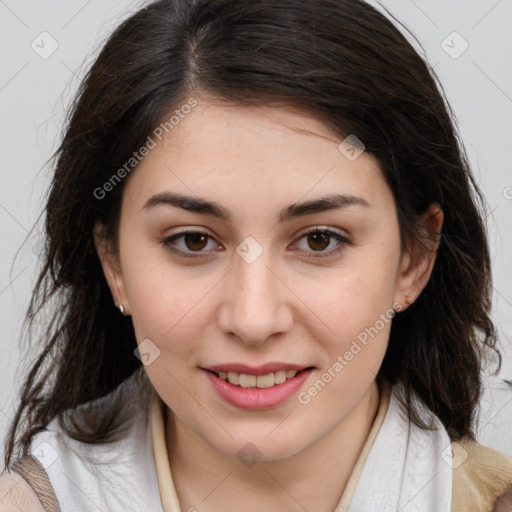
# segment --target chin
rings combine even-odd
[[[308,447],[302,434],[293,435],[284,431],[284,430],[277,435],[278,427],[274,433],[269,435],[273,428],[258,432],[254,432],[248,436],[246,431],[238,435],[234,435],[234,439],[231,438],[225,439],[226,443],[220,443],[210,440],[206,440],[213,448],[229,457],[237,459],[244,463],[249,467],[258,462],[268,462],[288,459],[296,455]]]

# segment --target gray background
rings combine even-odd
[[[2,242],[0,249],[0,437],[2,441],[13,414],[19,387],[26,368],[35,356],[35,350],[20,343],[21,325],[40,262],[38,256],[41,246],[41,223],[38,219],[51,176],[51,169],[45,163],[57,147],[66,108],[86,70],[107,36],[116,25],[145,2],[110,0],[0,0],[0,43],[2,63],[0,70],[0,152],[1,156],[0,219]],[[476,177],[485,194],[489,209],[488,221],[495,279],[493,318],[498,326],[504,358],[499,378],[486,378],[487,388],[483,398],[478,440],[512,456],[512,388],[506,380],[512,381],[512,230],[512,178],[510,157],[512,141],[512,101],[511,36],[512,0],[383,0],[372,4],[385,7],[416,36],[440,79],[453,110]],[[414,39],[406,33],[416,48],[423,52]]]

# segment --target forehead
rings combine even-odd
[[[141,208],[150,196],[166,191],[211,198],[222,204],[228,203],[245,211],[249,208],[258,211],[335,192],[360,196],[364,194],[367,198],[389,200],[390,192],[376,160],[364,152],[357,158],[350,158],[339,148],[344,139],[334,134],[330,128],[307,112],[295,108],[266,106],[250,107],[200,100],[196,106],[164,129],[160,140],[153,135],[154,145],[129,178],[125,192],[128,200]]]

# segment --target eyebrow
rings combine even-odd
[[[370,204],[363,198],[358,196],[342,194],[333,194],[308,201],[291,204],[284,208],[279,213],[279,221],[284,222],[312,214],[345,208],[351,206],[357,206],[370,208]],[[183,195],[171,192],[163,192],[152,196],[145,203],[142,208],[147,210],[160,205],[167,205],[177,207],[191,212],[208,215],[221,219],[227,222],[231,221],[232,215],[230,211],[217,203],[197,197]]]

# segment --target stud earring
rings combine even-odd
[[[122,315],[125,316],[124,309],[124,307],[121,303],[118,307]]]

